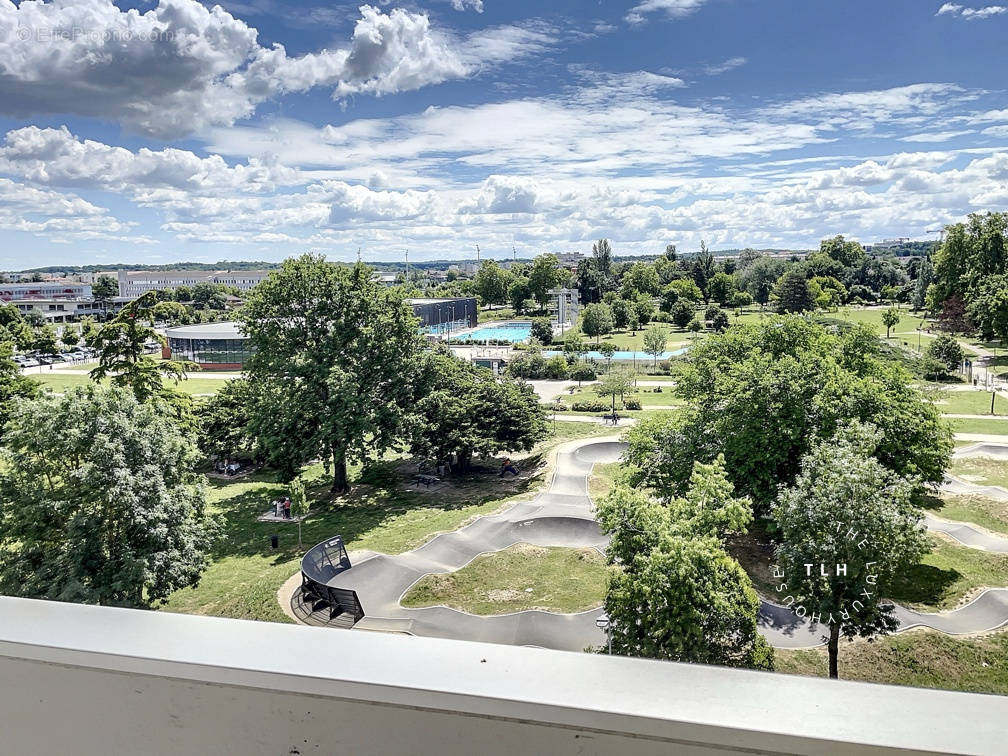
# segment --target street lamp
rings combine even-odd
[[[612,648],[611,625],[610,619],[607,614],[603,613],[596,618],[595,625],[606,633],[608,646],[608,654],[612,655]]]

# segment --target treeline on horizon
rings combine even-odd
[[[280,268],[282,262],[250,261],[231,261],[223,260],[215,263],[181,262],[162,264],[136,264],[130,263],[48,266],[29,268],[10,272],[27,273],[87,273],[114,272],[120,270],[145,271],[198,270],[214,271],[225,270],[268,270]],[[929,255],[937,245],[937,241],[912,241],[884,247],[886,254],[899,257]],[[410,262],[410,267],[423,270],[443,268],[450,265],[474,264],[486,259],[494,259],[499,262],[508,258],[488,258],[444,259]],[[368,266],[378,271],[398,271],[403,267],[404,261],[365,261]],[[784,249],[769,248],[755,250],[763,254],[804,256],[814,251],[805,249]],[[614,261],[630,260],[643,261],[653,261],[662,255],[658,252],[653,254],[629,255],[613,255]],[[743,250],[739,248],[711,251],[717,257],[726,257],[738,256]],[[691,253],[682,253],[682,257],[690,257]],[[527,261],[533,258],[519,258]],[[332,261],[338,264],[344,261]]]

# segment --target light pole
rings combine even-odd
[[[604,613],[595,619],[596,626],[603,630],[607,634],[608,654],[612,656],[612,648],[611,625],[610,619],[607,614]]]

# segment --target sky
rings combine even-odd
[[[528,256],[547,252],[590,252],[592,240],[610,238],[617,255],[654,254],[675,243],[682,252],[743,247],[805,249],[838,232],[867,243],[893,237],[934,238],[929,232],[974,213],[1008,206],[1008,6],[904,0],[435,0],[356,3],[275,0],[120,2],[109,0],[0,0],[0,270],[68,264],[281,259],[310,250],[341,260],[453,259]]]

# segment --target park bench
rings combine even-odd
[[[441,479],[436,476],[427,474],[418,473],[414,477],[417,487],[422,483],[426,485],[428,488],[433,484],[439,483]]]

